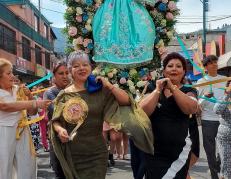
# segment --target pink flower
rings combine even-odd
[[[164,53],[160,56],[161,60],[164,60],[166,57],[168,53],[166,53],[168,52]]]
[[[73,37],[74,36],[77,34],[77,28],[73,26],[71,26],[68,31],[68,34]]]
[[[84,39],[83,44],[84,47],[87,47],[90,42],[90,39]]]
[[[95,4],[95,9],[98,9],[100,6],[100,4],[98,3]]]
[[[119,82],[121,83],[119,84],[126,84],[127,80],[126,82],[126,78],[121,78]]]
[[[169,11],[166,15],[166,19],[170,21],[172,21],[174,18],[173,14],[170,12]]]
[[[176,5],[174,1],[169,1],[168,8],[171,10],[169,11],[173,11],[177,9]]]
[[[90,52],[91,51],[87,48],[85,48],[85,51],[84,49],[85,53],[89,54]]]
[[[82,16],[81,15],[77,15],[76,17],[76,21],[80,23],[82,22]]]

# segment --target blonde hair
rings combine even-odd
[[[3,58],[0,58],[0,77],[1,77],[4,71],[4,67],[8,66],[12,67],[12,65],[10,61]]]

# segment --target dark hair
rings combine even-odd
[[[229,86],[231,82],[231,80],[229,80],[226,85],[226,87],[230,87]]]
[[[186,61],[184,57],[178,53],[174,52],[173,52],[169,54],[168,54],[163,61],[163,68],[165,69],[168,63],[173,59],[177,59],[181,61],[184,71],[185,69],[185,74],[187,70],[187,65]]]
[[[209,62],[218,61],[218,57],[214,55],[208,55],[203,61],[203,65],[206,66],[207,66],[207,65]]]
[[[15,75],[15,76],[21,83],[23,81],[22,77],[18,75]]]
[[[59,61],[54,67],[53,70],[53,74],[55,74],[61,66],[63,66],[67,67],[67,63],[63,61]]]

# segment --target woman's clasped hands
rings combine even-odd
[[[156,81],[156,89],[159,93],[160,92],[164,89],[169,89],[170,90],[174,88],[174,86],[170,79],[168,78],[162,78]]]

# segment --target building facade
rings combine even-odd
[[[52,25],[29,0],[0,0],[0,10],[1,14],[0,19],[0,58],[5,58],[13,64],[14,68],[14,73],[19,75],[27,82],[32,81],[45,75],[53,66],[51,58],[53,56],[54,46],[54,42],[56,37],[50,25]]]

